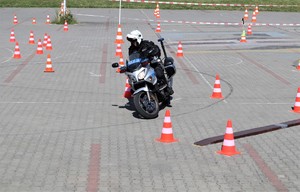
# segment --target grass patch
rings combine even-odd
[[[247,2],[244,0],[202,0],[201,3],[209,3],[232,4],[254,4],[271,5],[269,4],[278,5],[295,5],[297,6],[285,7],[260,7],[260,10],[265,11],[281,11],[300,12],[300,0],[247,0]],[[0,0],[0,7],[59,7],[62,1],[63,0],[18,0],[14,1],[10,0]],[[118,8],[120,2],[112,2],[108,0],[67,0],[67,7],[70,8]],[[217,6],[197,6],[189,5],[191,6],[183,5],[165,5],[161,4],[160,7],[162,9],[181,9],[204,10],[244,10],[244,7],[239,7]],[[122,2],[122,8],[145,9],[154,9],[156,4],[144,3],[130,3]],[[199,0],[159,0],[161,1],[184,2],[190,2],[199,3]]]

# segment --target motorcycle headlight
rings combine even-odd
[[[138,78],[139,80],[143,80],[145,76],[145,70],[141,71],[138,75]]]

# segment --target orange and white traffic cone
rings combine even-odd
[[[160,22],[158,22],[157,25],[157,27],[155,32],[158,32],[156,33],[161,32]]]
[[[181,41],[179,41],[178,46],[178,48],[176,56],[179,57],[183,57],[183,52],[182,45]]]
[[[123,93],[124,98],[131,98],[132,94],[131,91],[131,87],[129,83],[128,79],[127,77],[126,81],[124,95]]]
[[[47,40],[46,50],[52,50],[53,49],[52,46],[50,35],[48,35]]]
[[[65,21],[64,26],[64,31],[67,32],[68,30],[68,25],[67,21]]]
[[[18,20],[16,15],[14,15],[13,24],[18,24]]]
[[[45,72],[54,72],[52,65],[52,63],[51,58],[49,53],[47,56],[47,58],[46,67],[44,71]]]
[[[168,110],[166,110],[164,119],[163,126],[162,130],[161,137],[156,139],[156,141],[162,142],[165,143],[169,143],[176,142],[179,140],[174,138],[172,128],[172,124],[170,115],[170,111]]]
[[[44,35],[43,46],[46,47],[47,46],[48,36],[46,32]]]
[[[117,46],[115,56],[122,57],[123,56],[121,46],[121,44],[117,44]]]
[[[122,37],[122,33],[121,26],[122,25],[118,24],[118,28],[116,37],[115,44],[123,44],[124,42]]]
[[[259,9],[257,5],[255,8],[255,12],[257,16],[259,13]]]
[[[254,10],[252,17],[252,21],[250,22],[254,23],[258,20],[256,20],[256,14]]]
[[[34,18],[32,18],[32,24],[36,24],[36,19]]]
[[[247,42],[246,38],[246,34],[244,29],[241,36],[240,42],[244,42],[243,43]]]
[[[43,48],[42,43],[40,38],[38,41],[38,45],[37,49],[36,54],[43,54]]]
[[[248,24],[247,33],[247,35],[252,35],[252,29],[251,24]]]
[[[14,54],[13,58],[18,59],[22,58],[21,57],[20,50],[18,42],[16,42]]]
[[[248,14],[248,9],[246,7],[244,14],[244,20],[248,20],[249,15]]]
[[[226,133],[225,133],[223,142],[222,147],[220,151],[217,151],[217,153],[228,156],[232,156],[235,155],[240,154],[240,152],[236,150],[235,146],[234,137],[232,126],[232,121],[230,120],[227,121]]]
[[[124,67],[124,60],[122,55],[119,60],[119,66],[116,71],[118,73],[120,73],[120,69],[123,65]]]
[[[297,93],[295,101],[294,107],[292,107],[292,111],[296,113],[300,113],[300,88],[299,86]]]
[[[159,12],[159,4],[157,2],[156,7],[154,11],[154,16],[157,17],[157,13]]]
[[[30,31],[30,32],[29,42],[27,43],[31,44],[35,44],[33,31]]]
[[[218,74],[217,73],[214,86],[212,96],[211,94],[211,98],[213,98],[218,99],[223,98],[221,89],[220,78]]]
[[[297,67],[297,70],[300,70],[300,59],[299,59]]]
[[[46,22],[46,24],[50,24],[50,17],[51,16],[47,15]]]
[[[15,42],[16,41],[15,38],[14,29],[11,30],[10,38],[10,42]]]

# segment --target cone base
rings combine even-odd
[[[54,70],[44,70],[44,72],[54,72]]]
[[[221,151],[217,151],[217,153],[222,155],[231,156],[241,154],[241,152],[237,151],[227,152]]]
[[[222,96],[212,96],[209,98],[216,99],[222,99],[224,97]]]
[[[15,56],[12,58],[19,59],[22,57],[20,56]]]
[[[158,139],[154,139],[159,142],[166,143],[178,142],[180,140],[176,139],[168,139],[156,138]]]
[[[300,113],[300,111],[295,110],[291,110],[291,112],[296,113]]]

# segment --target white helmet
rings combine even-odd
[[[127,33],[127,40],[130,41],[137,40],[138,44],[140,44],[143,38],[142,34],[141,32],[137,30],[135,30],[131,31],[128,35]]]

